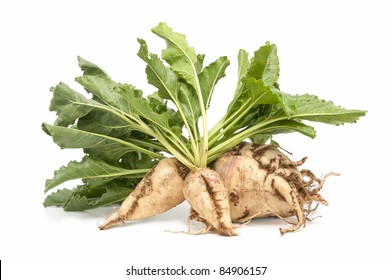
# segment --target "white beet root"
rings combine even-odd
[[[184,194],[185,198],[191,205],[193,209],[191,212],[190,219],[194,219],[202,221],[207,225],[207,230],[211,224],[213,229],[219,232],[220,234],[229,236],[238,235],[238,234],[235,230],[230,217],[230,209],[228,192],[219,174],[213,170],[206,168],[201,168],[194,172],[190,172],[185,179]],[[200,218],[196,217],[200,214]]]
[[[327,204],[323,197],[318,193],[322,186],[326,177],[330,175],[339,175],[335,173],[329,173],[321,180],[317,178],[311,171],[307,170],[300,171],[298,168],[307,159],[305,158],[297,162],[293,162],[276,147],[272,145],[252,145],[249,143],[242,143],[224,155],[215,162],[214,166],[214,170],[220,174],[227,189],[230,197],[230,212],[232,221],[243,223],[255,218],[276,216],[283,219],[287,217],[295,215],[298,220],[290,228],[280,229],[282,234],[294,231],[305,225],[306,221],[306,216],[312,210],[309,210],[312,202]],[[313,187],[314,183],[318,183],[319,187]]]
[[[112,214],[105,220],[103,224],[99,225],[99,229],[107,229],[115,225],[123,224],[127,221],[141,219],[153,216],[164,212],[170,209],[184,201],[184,197],[182,191],[184,184],[184,179],[188,171],[181,163],[174,158],[164,158],[157,165],[150,170],[140,182],[135,189],[122,204],[119,209]]]

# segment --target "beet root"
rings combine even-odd
[[[141,219],[153,216],[164,212],[179,204],[184,201],[184,196],[182,191],[184,184],[184,179],[188,171],[176,158],[166,158],[159,161],[157,165],[151,169],[139,183],[133,192],[124,200],[119,209],[112,214],[105,220],[103,224],[99,225],[99,229],[107,229],[115,225],[123,224],[127,221]]]
[[[216,231],[221,234],[229,236],[238,235],[231,221],[230,214],[229,198],[227,189],[223,183],[221,176],[213,170],[206,168],[200,168],[196,171],[193,171],[188,174],[185,180],[184,193],[185,198],[192,207],[189,218],[189,220],[196,220],[204,223],[206,226],[205,230],[200,231],[199,233],[205,232],[211,229]]]
[[[326,201],[319,193],[324,183],[326,177],[339,174],[335,173],[328,173],[321,179],[317,178],[310,170],[305,169],[300,171],[298,167],[304,163],[306,158],[296,162],[292,161],[276,147],[272,145],[252,145],[249,143],[242,143],[224,155],[215,162],[214,166],[214,170],[220,174],[228,191],[230,199],[230,213],[232,221],[241,223],[249,221],[254,218],[269,217],[276,216],[292,224],[291,227],[279,229],[282,234],[298,230],[301,226],[305,226],[309,213],[313,211],[311,205],[313,202],[327,205]],[[297,222],[293,223],[288,221],[286,218],[291,216],[296,216]]]

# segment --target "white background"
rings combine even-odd
[[[0,100],[1,128],[0,253],[5,279],[80,279],[84,277],[126,279],[125,269],[131,266],[169,266],[208,267],[219,269],[219,265],[269,265],[265,279],[315,277],[326,280],[334,276],[387,278],[390,273],[392,244],[389,231],[392,193],[390,166],[391,151],[390,142],[391,79],[392,75],[391,10],[386,1],[203,1],[41,1],[15,1],[0,1]],[[76,61],[77,54],[101,66],[117,81],[131,83],[149,93],[153,90],[145,81],[143,63],[136,55],[138,47],[137,36],[146,39],[152,51],[159,52],[164,46],[163,41],[151,33],[149,29],[164,20],[177,31],[186,34],[189,42],[200,53],[205,53],[209,62],[224,54],[232,61],[226,78],[219,83],[212,102],[216,104],[210,111],[211,124],[221,116],[232,95],[236,80],[236,57],[239,47],[252,52],[268,40],[277,44],[281,69],[280,84],[283,91],[290,93],[312,93],[348,108],[367,109],[369,113],[356,124],[339,127],[315,124],[319,135],[313,140],[294,134],[278,137],[281,145],[293,153],[294,160],[307,155],[309,159],[305,166],[319,175],[331,171],[341,172],[341,176],[328,179],[323,194],[330,203],[330,207],[320,207],[318,214],[323,216],[296,233],[280,236],[278,228],[286,225],[277,219],[256,220],[240,229],[240,237],[227,238],[211,234],[197,236],[169,233],[164,230],[186,230],[187,204],[183,204],[160,216],[106,231],[99,231],[96,224],[112,211],[111,207],[78,213],[42,207],[44,183],[58,167],[83,156],[80,151],[61,150],[39,129],[42,122],[53,122],[55,116],[48,111],[51,95],[48,89],[61,80],[76,88],[73,78],[81,74]],[[79,182],[64,185],[71,188]]]

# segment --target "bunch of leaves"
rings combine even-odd
[[[161,159],[168,156],[174,156],[191,170],[206,166],[245,139],[260,144],[272,141],[272,135],[297,131],[309,137],[315,137],[315,129],[303,121],[313,121],[337,125],[356,122],[366,111],[345,109],[311,95],[291,95],[280,91],[278,83],[279,73],[279,63],[276,46],[268,42],[256,51],[251,59],[245,50],[240,50],[238,56],[238,79],[233,98],[221,120],[208,130],[207,113],[216,84],[224,75],[230,61],[224,55],[206,66],[203,65],[205,55],[196,53],[188,44],[184,35],[175,32],[163,22],[151,30],[168,44],[160,56],[149,51],[146,42],[139,38],[140,49],[137,54],[146,64],[145,70],[148,82],[158,90],[147,96],[134,86],[113,81],[106,72],[96,65],[78,56],[78,61],[83,75],[74,79],[85,89],[89,96],[77,92],[64,83],[60,83],[51,89],[53,96],[50,107],[58,115],[54,125],[42,124],[43,130],[53,138],[54,142],[62,148],[81,148],[86,154],[80,162],[73,161],[54,172],[53,178],[46,181],[45,192],[51,191],[56,187],[69,180],[81,179],[83,184],[71,189],[61,189],[48,195],[44,202],[45,206],[60,206],[67,210],[83,210],[120,202],[124,200],[149,169]]]

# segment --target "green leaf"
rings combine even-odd
[[[291,109],[284,100],[285,96],[276,88],[279,75],[279,61],[277,55],[277,50],[275,45],[267,43],[266,45],[261,47],[254,53],[254,56],[249,63],[248,53],[244,50],[240,50],[238,56],[238,79],[236,90],[232,102],[230,103],[226,114],[220,122],[224,131],[240,125],[245,128],[248,124],[243,121],[251,111],[261,104],[275,104],[279,103],[283,108],[285,113],[290,117]],[[217,125],[209,132],[212,139],[212,145],[220,136],[214,136],[218,131]]]
[[[198,74],[202,71],[203,67],[204,60],[205,56],[204,54],[198,54],[197,56],[197,60],[195,64],[194,63],[195,67],[197,74]]]
[[[276,88],[271,86],[265,86],[263,80],[257,80],[252,77],[247,77],[243,79],[243,83],[247,91],[243,93],[243,98],[250,100],[249,106],[251,107],[263,104],[275,104],[284,110],[284,111],[289,120],[290,119],[295,107],[295,101],[291,103],[291,95],[286,94],[282,92]]]
[[[314,128],[303,123],[298,121],[290,120],[280,120],[282,121],[277,121],[270,124],[264,126],[258,130],[252,135],[249,136],[251,137],[258,134],[262,132],[262,134],[272,135],[285,133],[298,132],[302,134],[311,138],[313,138],[316,136],[316,132]]]
[[[194,49],[188,45],[185,35],[175,32],[165,23],[161,23],[152,29],[151,31],[166,41],[167,48],[162,51],[162,57],[179,76],[181,80],[192,86],[196,95],[201,114],[201,119],[203,135],[202,139],[199,138],[200,132],[194,128],[192,132],[188,130],[193,137],[190,140],[193,152],[195,154],[193,162],[194,166],[187,166],[195,170],[195,166],[202,167],[206,167],[207,162],[208,140],[208,126],[206,108],[197,71],[200,71],[201,62]],[[188,124],[187,128],[191,127],[195,128],[199,125],[196,123]],[[187,91],[190,93],[193,91]],[[180,161],[184,163],[181,159]]]
[[[118,138],[125,138],[130,135],[135,128],[134,126],[110,112],[111,111],[93,110],[88,114],[78,120],[77,125],[78,129],[86,131],[110,136]]]
[[[244,94],[243,98],[249,100],[252,107],[256,105],[265,104],[275,104],[281,102],[279,94],[281,92],[271,90],[271,86],[266,86],[261,79],[257,80],[252,77],[247,77],[242,80],[247,90]]]
[[[87,91],[92,93],[102,103],[113,108],[119,109],[121,112],[129,114],[131,113],[129,101],[127,99],[127,95],[123,94],[123,93],[119,87],[119,84],[109,79],[98,76],[94,76],[85,75],[77,78],[75,80],[84,87]],[[136,94],[134,90],[130,86],[129,90],[130,90],[128,94],[131,95]]]
[[[155,137],[157,131],[163,130],[169,134],[176,133],[182,133],[181,127],[170,128],[171,119],[177,117],[166,111],[159,113],[153,110],[153,107],[150,107],[149,103],[145,98],[141,97],[139,92],[130,87],[126,88],[116,83],[109,79],[93,76],[83,76],[76,79],[79,83],[85,87],[88,91],[93,93],[100,100],[108,106],[116,110],[120,114],[122,114],[131,120],[134,124],[134,128]],[[156,128],[152,129],[148,125],[152,125]]]
[[[137,152],[131,152],[122,157],[119,164],[119,167],[129,170],[139,170],[143,169],[145,170],[150,169],[155,165],[158,163],[159,159],[153,158],[147,155]],[[126,178],[140,178],[137,176],[126,176]]]
[[[157,26],[152,29],[152,32],[165,40],[168,47],[162,51],[162,58],[171,66],[173,70],[177,72],[181,78],[185,80],[197,90],[198,86],[197,75],[197,70],[194,64],[198,63],[198,58],[193,48],[189,46],[186,40],[186,36],[182,34],[175,32],[165,23],[160,22]]]
[[[279,62],[277,54],[277,49],[275,45],[268,42],[267,41],[267,45],[261,47],[255,52],[247,75],[256,79],[257,80],[261,79],[266,86],[273,86],[277,83],[279,76]]]
[[[178,93],[180,85],[177,74],[171,69],[165,66],[161,60],[156,54],[149,54],[146,42],[142,39],[138,39],[140,46],[138,53],[137,53],[140,58],[147,63],[146,71],[147,77],[148,82],[157,88],[160,97],[173,101],[178,108],[179,104],[175,102],[178,100]]]
[[[88,197],[78,193],[84,191],[82,186],[81,189],[82,190],[74,191],[73,195],[69,197],[69,199],[63,207],[65,211],[81,211],[95,208],[122,202],[127,197],[128,197],[132,189],[125,187],[116,186],[114,187],[108,187],[104,189],[105,191],[101,194],[100,192],[93,197]]]
[[[161,60],[157,55],[148,52],[147,44],[143,39],[137,39],[140,44],[140,48],[138,52],[138,56],[147,63],[146,71],[148,82],[158,89],[158,93],[161,98],[169,100],[173,102],[177,108],[178,112],[177,116],[183,121],[190,137],[192,154],[197,155],[198,151],[197,144],[199,137],[199,132],[197,126],[197,122],[201,113],[197,96],[194,91],[194,89],[187,84],[180,81],[178,75],[170,68],[165,66]]]
[[[256,135],[250,138],[250,139],[253,145],[254,144],[263,145],[267,143],[268,141],[272,141],[272,135],[270,134],[258,134]]]
[[[233,99],[230,104],[234,104],[236,103],[238,98],[240,98],[242,94],[245,89],[242,81],[246,76],[249,70],[250,64],[248,51],[247,53],[244,49],[240,49],[237,58],[238,67],[237,74],[237,85],[234,94]]]
[[[137,115],[142,118],[151,125],[155,126],[159,129],[166,131],[169,135],[173,131],[170,126],[169,122],[171,116],[169,112],[165,111],[158,113],[152,109],[147,99],[129,96],[127,99],[129,102],[129,107],[132,113]]]
[[[86,115],[93,110],[95,106],[101,106],[97,102],[88,99],[81,94],[71,89],[70,87],[63,83],[59,83],[59,84],[50,90],[53,92],[53,98],[52,98],[49,110],[56,112],[58,117],[55,122],[55,125],[63,126],[67,126],[75,123],[76,120]]]
[[[140,46],[138,56],[147,63],[146,71],[148,82],[157,88],[160,97],[172,101],[178,109],[178,114],[183,121],[189,133],[193,138],[197,138],[197,135],[194,135],[195,130],[195,126],[200,115],[200,109],[198,106],[198,100],[194,91],[186,84],[180,82],[176,73],[168,67],[165,67],[163,63],[157,55],[148,52],[147,44],[144,40],[138,39]]]
[[[76,129],[77,128],[70,128],[58,126],[53,126],[44,123],[42,127],[45,132],[52,136],[54,142],[62,148],[83,148],[85,152],[94,155],[99,156],[110,162],[116,161],[124,154],[131,151],[138,151],[149,155],[156,158],[163,158],[161,155],[146,149],[137,146],[129,142],[113,137],[109,136]]]
[[[284,129],[294,130],[312,138],[315,138],[315,132],[313,128],[310,128],[301,122],[302,120],[306,120],[336,125],[340,125],[346,123],[355,123],[360,117],[365,115],[367,111],[347,109],[334,105],[331,101],[327,101],[320,99],[313,95],[304,94],[306,95],[296,95],[294,96],[286,95],[285,99],[288,104],[293,110],[290,119],[295,122],[293,123],[288,122],[288,117],[282,108],[273,110],[268,117],[263,116],[259,117],[259,120],[249,127],[239,132],[233,137],[243,139],[262,133],[274,134],[281,133],[280,130],[275,130],[276,125],[281,126],[283,121],[285,125],[290,124]]]
[[[164,112],[160,114],[154,111],[152,107],[150,107],[147,100],[141,96],[141,92],[137,90],[132,86],[119,84],[109,79],[93,76],[82,76],[75,79],[103,103],[107,105],[110,109],[110,110],[124,119],[135,129],[147,134],[153,137],[157,137],[157,133],[161,128],[170,134],[174,131],[178,133],[182,128],[177,128],[171,129],[169,119],[177,116]],[[150,127],[149,123],[159,127],[159,129]]]
[[[93,115],[98,116],[102,114],[107,116],[107,118],[112,118],[114,123],[120,123],[125,126],[132,127],[137,126],[137,124],[124,116],[124,113],[110,106],[105,105],[95,100],[88,99],[81,94],[73,90],[64,83],[61,83],[52,89],[53,97],[51,102],[50,111],[56,111],[58,117],[54,125],[63,126],[68,126],[74,123],[77,119],[89,118]]]
[[[63,207],[72,195],[73,191],[68,189],[61,189],[51,194],[47,195],[44,201],[43,205],[46,207],[52,206],[56,206]]]
[[[80,162],[72,161],[66,166],[64,166],[59,169],[55,171],[53,178],[46,181],[45,188],[45,192],[67,181],[77,179],[105,178],[109,177],[110,178],[120,177],[132,175],[137,175],[143,178],[144,174],[150,169],[138,169],[130,170],[118,167],[115,166],[106,162],[101,159],[89,156],[85,156]]]
[[[238,67],[237,75],[238,79],[237,88],[238,90],[239,84],[241,84],[243,78],[245,77],[249,70],[250,64],[249,57],[249,53],[242,49],[240,49],[237,57]]]
[[[210,103],[211,97],[214,90],[215,86],[219,80],[225,76],[225,71],[227,67],[228,67],[230,63],[227,57],[223,56],[218,59],[203,69],[201,73],[198,75],[205,108],[208,108]]]
[[[155,92],[155,93],[148,96],[147,95],[149,105],[153,110],[155,112],[159,114],[167,114],[168,116],[169,125],[173,131],[177,130],[176,134],[181,136],[184,123],[179,112],[175,110],[168,107],[167,102],[167,101],[161,98],[157,92]]]
[[[65,189],[61,189],[47,196],[44,202],[44,207],[54,206],[63,207],[65,211],[82,211],[95,208],[122,202],[129,195],[132,190],[132,188],[120,186],[113,186],[109,187],[103,186],[92,191],[87,188],[86,185],[81,185],[72,190]]]
[[[181,109],[185,116],[186,122],[190,128],[191,133],[194,135],[194,138],[198,139],[200,136],[198,129],[198,120],[201,114],[200,106],[198,106],[198,99],[194,91],[194,88],[186,84],[182,84],[179,90],[178,100],[181,105]]]
[[[312,138],[315,138],[315,131],[311,132],[302,122],[302,120],[306,120],[336,125],[340,125],[346,123],[355,123],[360,117],[365,115],[367,111],[347,109],[334,105],[331,101],[327,101],[320,99],[313,95],[306,94],[304,95],[285,95],[285,100],[288,104],[285,105],[292,107],[292,114],[290,115],[290,119],[299,123],[294,130]],[[241,131],[240,133],[242,138],[248,133],[253,136],[255,131],[256,132],[272,126],[273,128],[278,122],[278,124],[289,119],[287,115],[282,108],[276,108],[270,114],[269,116],[262,116],[250,127],[246,130]],[[269,134],[278,134],[277,130]]]
[[[123,201],[140,181],[143,173],[127,174],[119,174],[119,176],[112,176],[112,172],[123,171],[131,173],[148,170],[156,164],[156,160],[148,156],[134,152],[125,155],[121,158],[121,162],[117,163],[118,167],[104,162],[98,159],[98,167],[95,159],[85,157],[80,163],[72,162],[67,166],[62,168],[58,171],[56,171],[56,175],[51,184],[55,184],[67,179],[73,179],[79,174],[82,178],[84,184],[78,186],[72,190],[64,189],[59,190],[48,195],[44,202],[44,206],[57,206],[62,207],[67,211],[80,211],[90,209]],[[81,168],[86,173],[82,174],[76,168]],[[99,173],[103,175],[95,175]]]
[[[105,78],[110,78],[108,74],[106,72],[96,65],[86,60],[79,56],[77,57],[78,61],[78,64],[82,71],[83,71],[84,75],[88,75],[97,76]]]
[[[334,105],[331,101],[327,101],[320,99],[314,95],[305,94],[306,95],[287,96],[287,102],[289,102],[292,107],[295,107],[295,111],[293,112],[292,117],[317,122],[322,122],[328,124],[336,125],[340,125],[346,123],[355,123],[361,116],[365,116],[367,111],[365,110],[346,109],[340,106]]]

